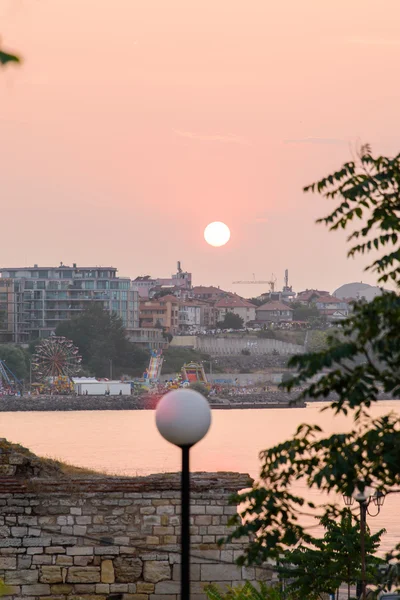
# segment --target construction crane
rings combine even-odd
[[[269,285],[271,290],[269,291],[274,292],[277,279],[274,274],[271,275],[271,279],[269,280],[256,280],[255,278],[255,274],[253,274],[253,280],[246,280],[234,281],[231,283],[236,284],[248,284]]]

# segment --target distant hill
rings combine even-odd
[[[343,285],[333,292],[333,296],[334,296],[340,299],[349,298],[360,299],[364,298],[368,302],[373,300],[377,296],[382,295],[382,289],[376,286],[372,286],[368,284],[360,282],[356,282]]]

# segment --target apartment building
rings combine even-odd
[[[81,312],[92,302],[100,303],[104,309],[117,314],[128,331],[139,327],[139,312],[138,293],[134,290],[131,279],[117,276],[117,269],[113,267],[78,267],[75,263],[71,267],[61,264],[57,267],[46,267],[6,268],[0,269],[0,283],[3,279],[11,281],[12,291],[9,302],[9,313],[12,317],[12,342],[23,343],[33,339],[48,337],[61,321],[68,320]]]
[[[14,307],[14,287],[12,279],[0,279],[0,343],[13,342]]]
[[[256,306],[237,295],[231,295],[231,296],[222,298],[215,303],[215,308],[217,312],[217,321],[223,321],[227,313],[232,312],[242,318],[245,326],[250,321],[254,321],[256,317]]]
[[[178,331],[179,323],[179,301],[174,295],[167,295],[158,299],[148,300],[142,300],[140,303],[140,309],[139,313],[140,319],[140,328],[161,328],[166,332],[174,334]]]

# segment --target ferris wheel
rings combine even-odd
[[[69,379],[77,375],[81,368],[81,363],[82,359],[76,346],[67,338],[53,335],[39,343],[32,358],[32,370],[36,377],[40,381],[44,381],[50,378],[54,379],[63,377]]]

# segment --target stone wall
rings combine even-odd
[[[240,355],[243,350],[249,351],[253,355],[260,355],[276,353],[287,356],[304,353],[305,349],[304,346],[283,342],[279,340],[258,338],[246,338],[207,336],[201,336],[196,338],[196,342],[195,349],[213,356],[219,356]]]
[[[178,474],[165,474],[141,478],[122,478],[95,476],[72,476],[49,461],[42,461],[24,449],[1,441],[0,446],[0,574],[8,589],[6,600],[25,598],[48,600],[177,600],[180,574],[180,480]],[[273,573],[265,569],[246,569],[237,567],[233,561],[241,554],[245,540],[220,548],[216,542],[228,532],[227,521],[236,509],[228,504],[230,494],[249,485],[249,476],[231,473],[203,474],[193,475],[191,528],[192,554],[191,576],[193,600],[204,598],[203,587],[210,582],[232,585],[245,580],[270,579]]]

